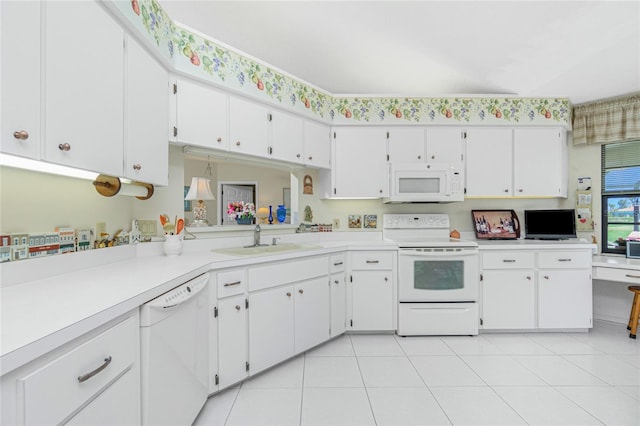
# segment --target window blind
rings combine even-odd
[[[625,193],[640,194],[640,141],[631,141],[622,143],[602,145],[602,168],[602,194],[608,194]]]

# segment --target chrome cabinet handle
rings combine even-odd
[[[522,193],[523,191],[523,189],[518,189],[518,192]]]
[[[15,139],[24,140],[28,139],[29,135],[29,133],[25,130],[21,130],[19,131],[15,131],[13,134],[13,135]]]
[[[236,281],[234,282],[226,283],[225,282],[224,287],[228,287],[237,285],[241,284],[241,281]]]
[[[332,265],[337,266],[343,265],[343,263],[341,260],[340,262],[336,262]]]
[[[106,368],[112,361],[112,358],[113,357],[109,356],[104,359],[104,363],[100,366],[94,370],[88,373],[78,376],[77,380],[80,384],[88,380],[98,374]]]
[[[640,278],[640,276],[638,275],[625,274],[625,277],[632,278]]]
[[[503,259],[503,262],[506,263],[514,263],[517,261],[514,259]]]
[[[134,170],[138,171],[142,169],[140,168],[143,167],[139,164],[135,164],[132,166]]]
[[[570,258],[561,258],[557,260],[560,262],[569,262],[573,260]]]
[[[67,152],[68,151],[70,151],[71,147],[69,143],[65,143],[63,144],[59,144],[58,146],[59,150]]]
[[[369,264],[378,264],[379,262],[379,260],[367,260],[366,263]]]

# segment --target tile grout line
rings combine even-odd
[[[355,347],[353,347],[353,342],[350,335],[349,335],[349,339],[351,343],[353,351],[354,351],[354,356],[362,382],[365,392],[369,406],[374,422],[375,425],[378,425],[371,401],[369,394],[360,365],[359,360],[359,358],[356,352]]]

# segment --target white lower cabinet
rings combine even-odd
[[[481,297],[482,305],[480,317],[481,328],[485,330],[518,329],[528,330],[535,329],[584,329],[592,327],[592,299],[591,248],[576,249],[568,245],[566,249],[500,250],[481,250]]]
[[[69,423],[86,425],[127,424],[140,424],[141,419],[140,402],[140,349],[139,316],[138,309],[68,344],[61,347],[2,377],[1,386],[2,424],[40,425]]]
[[[248,373],[248,365],[247,356],[248,352],[247,325],[247,311],[246,307],[247,301],[245,293],[218,300],[218,363],[219,389],[223,389],[246,378]]]
[[[375,251],[358,251],[350,254],[350,270],[349,274],[351,315],[349,321],[350,330],[367,331],[392,331],[396,329],[397,296],[395,289],[395,252]]]
[[[346,290],[345,275],[343,271],[342,273],[335,273],[330,276],[330,289],[331,305],[330,310],[331,314],[330,337],[335,337],[345,332],[346,328]]]
[[[330,339],[330,288],[328,284],[328,279],[327,275],[296,284],[294,288],[295,302],[295,353],[300,353]]]
[[[256,292],[249,295],[249,359],[252,375],[293,356],[294,352],[294,289],[292,285],[279,287]]]

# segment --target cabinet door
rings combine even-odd
[[[334,129],[335,138],[334,143],[333,162],[334,184],[333,197],[383,197],[388,195],[388,173],[386,155],[386,130],[375,127],[346,127]]]
[[[393,330],[393,283],[391,271],[354,271],[352,275],[352,329],[361,331],[374,330],[382,331],[385,330]]]
[[[346,329],[346,295],[345,274],[343,272],[330,275],[330,289],[331,303],[330,310],[331,318],[330,337],[332,338],[344,333]]]
[[[164,186],[168,185],[168,142],[167,137],[169,112],[168,83],[168,72],[132,37],[127,36],[126,40],[125,107],[125,147],[124,176],[135,180]]]
[[[311,167],[330,168],[331,149],[330,136],[331,131],[330,126],[312,121],[305,120],[304,127],[304,164]]]
[[[540,269],[538,273],[538,324],[540,328],[592,328],[592,283],[590,270],[548,270]]]
[[[98,3],[91,1],[81,2],[43,2],[46,11],[45,52],[45,157],[47,161],[117,176],[121,176],[123,168],[124,49],[123,45],[124,31]]]
[[[422,163],[426,162],[425,153],[425,129],[413,127],[396,127],[389,129],[388,149],[389,155],[389,161],[396,163],[413,163],[415,162]]]
[[[294,285],[295,303],[295,353],[300,353],[329,339],[330,317],[330,300],[329,287],[326,276],[317,278]]]
[[[512,130],[507,128],[493,129],[474,129],[467,130],[466,147],[466,197],[472,197],[476,196],[483,197],[501,197],[513,195],[512,188],[513,163],[512,152]]]
[[[560,129],[555,128],[519,129],[515,128],[514,133],[514,196],[537,196],[556,197],[567,196],[568,167],[567,162],[567,148]]]
[[[536,327],[535,318],[535,278],[533,270],[484,270],[482,276],[482,328],[487,329],[532,329]]]
[[[227,108],[228,96],[209,87],[189,80],[178,79],[176,83],[176,92],[174,96],[175,108],[175,122],[171,140],[194,146],[224,150],[228,150],[229,145],[228,136],[228,112]]]
[[[229,100],[229,120],[230,144],[229,149],[234,152],[264,157],[268,157],[269,112],[267,108],[259,104],[235,97],[231,96]]]
[[[246,300],[244,295],[240,295],[223,299],[218,301],[218,353],[219,389],[223,389],[247,377],[247,311],[245,307]]]
[[[463,150],[463,136],[464,130],[461,128],[438,127],[434,128],[427,128],[426,159],[427,163],[438,163],[461,164],[463,160],[462,158]]]
[[[71,419],[66,425],[77,425],[81,426],[90,425],[134,425],[140,423],[140,381],[138,369],[128,371],[111,385],[94,400]]]
[[[41,33],[40,2],[1,1],[0,6],[0,36],[1,46],[0,50],[2,69],[0,76],[0,85],[2,93],[0,107],[1,121],[0,150],[5,153],[36,159],[40,158],[40,37]]]
[[[271,114],[271,133],[269,154],[271,158],[294,163],[302,164],[303,160],[303,119],[294,115],[277,110],[273,110]]]
[[[294,290],[292,285],[256,292],[249,295],[249,361],[252,375],[293,356],[294,352]]]

